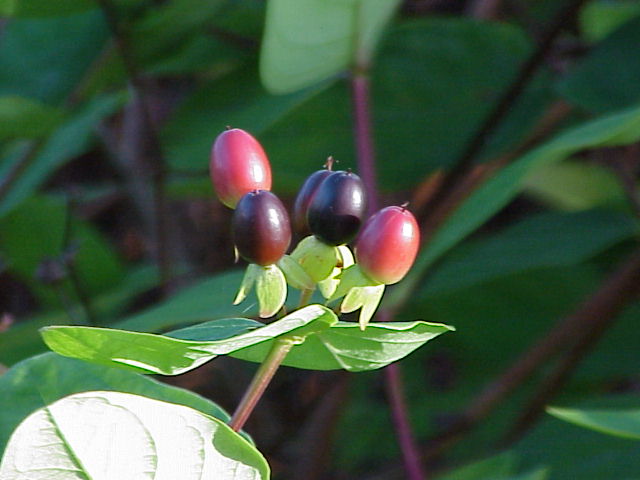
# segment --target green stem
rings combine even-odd
[[[308,305],[314,291],[313,289],[303,289],[300,294],[300,298],[298,308],[301,308]]]
[[[262,396],[278,368],[289,352],[294,344],[293,340],[285,338],[275,340],[273,345],[267,356],[261,364],[229,423],[229,426],[235,431],[241,430],[244,425]]]

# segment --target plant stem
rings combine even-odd
[[[372,125],[372,118],[370,104],[370,83],[367,69],[362,66],[353,70],[351,79],[354,129],[358,160],[358,170],[363,180],[367,197],[367,213],[370,215],[378,209],[378,193],[375,168],[375,153],[373,144]],[[387,391],[387,397],[390,404],[395,431],[402,451],[405,469],[409,480],[422,480],[426,478],[412,431],[408,415],[401,378],[400,368],[396,363],[384,368],[385,383]],[[378,313],[378,317],[383,317],[387,320],[391,320],[392,315],[391,311],[383,311]]]
[[[298,308],[301,308],[308,305],[314,290],[310,289],[303,289],[300,294],[299,305],[298,303]]]
[[[358,164],[358,171],[363,181],[367,200],[367,214],[369,215],[377,210],[378,201],[375,164],[375,153],[373,143],[371,120],[370,97],[370,83],[368,74],[363,69],[358,69],[352,73],[351,83],[354,125],[354,130]]]
[[[229,426],[235,431],[241,430],[268,386],[275,373],[282,362],[291,349],[294,343],[291,339],[284,338],[275,340],[273,345],[267,356],[261,364],[229,423]]]
[[[148,176],[150,181],[154,207],[156,255],[162,289],[166,293],[171,273],[171,262],[168,235],[168,212],[165,188],[166,169],[159,138],[152,120],[150,107],[145,86],[133,55],[133,50],[126,32],[118,18],[117,6],[110,0],[97,0],[113,36],[114,42],[124,65],[133,94],[133,107],[139,107],[139,126],[142,132],[141,139],[141,149],[136,160]]]

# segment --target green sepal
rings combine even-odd
[[[339,253],[336,247],[327,245],[320,241],[315,236],[311,235],[302,239],[291,254],[291,258],[295,260],[316,283],[328,278],[339,261]]]
[[[340,276],[339,275],[340,282],[332,296],[328,299],[328,303],[334,301],[346,295],[352,288],[361,287],[372,287],[381,285],[380,283],[373,280],[364,274],[358,265],[355,264],[343,270]]]
[[[338,264],[332,271],[328,278],[318,283],[318,287],[324,298],[330,298],[334,293],[340,281],[339,276],[343,270],[353,265],[354,263],[354,258],[352,253],[348,246],[344,245],[341,245],[335,248],[337,248],[339,259]]]
[[[284,255],[277,263],[277,266],[281,269],[285,276],[287,283],[293,287],[300,290],[313,290],[315,287],[315,282],[300,265],[292,258],[288,255]]]
[[[263,267],[259,267],[259,272],[256,279],[256,293],[259,305],[259,316],[262,318],[268,318],[273,316],[281,309],[285,302],[287,294],[287,285],[284,273],[277,265],[270,265]]]
[[[241,303],[247,296],[251,290],[260,272],[260,267],[255,264],[249,264],[246,270],[240,286],[233,302],[234,305]]]
[[[384,292],[385,287],[384,283],[379,285],[362,287],[355,287],[351,289],[344,299],[340,307],[341,313],[349,313],[361,308],[359,319],[360,328],[364,331],[374,314],[380,302]]]

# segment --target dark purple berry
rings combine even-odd
[[[238,203],[234,212],[232,220],[232,235],[233,241],[240,255],[249,262],[264,266],[276,263],[284,254],[289,246],[291,239],[291,230],[289,218],[286,209],[278,198],[271,192],[264,190],[257,190],[245,194]]]
[[[334,172],[325,169],[314,172],[306,179],[299,192],[296,198],[293,209],[293,226],[295,231],[301,236],[307,236],[311,234],[307,220],[307,213],[309,205],[315,194],[323,181]]]
[[[359,176],[351,172],[337,171],[328,176],[320,185],[310,203],[307,214],[308,225],[312,233],[323,242],[329,245],[339,245],[347,243],[354,238],[361,224],[365,209],[365,200],[363,184]]]

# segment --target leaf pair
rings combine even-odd
[[[262,362],[276,339],[293,339],[296,343],[282,364],[299,368],[322,370],[344,369],[350,371],[364,371],[383,367],[404,357],[434,337],[453,329],[443,324],[431,324],[423,321],[409,322],[374,323],[363,333],[355,323],[339,322],[332,310],[320,305],[310,305],[267,325],[248,319],[228,319],[216,320],[173,332],[168,336],[111,329],[83,327],[47,327],[41,330],[45,342],[51,349],[63,355],[109,366],[117,366],[143,373],[175,375],[194,369],[219,355],[228,355],[254,362]]]

